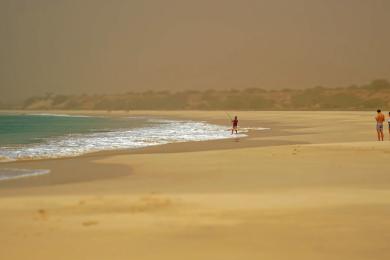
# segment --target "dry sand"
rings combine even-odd
[[[329,259],[390,259],[390,172],[388,168],[390,141],[377,142],[372,112],[239,112],[242,127],[271,127],[271,130],[259,132],[251,131],[247,138],[191,143],[174,144],[131,151],[92,154],[76,158],[1,164],[10,167],[48,168],[53,172],[46,176],[34,177],[0,183],[0,259],[84,259],[179,259],[211,259],[215,260],[246,259],[300,260]],[[131,115],[152,115],[203,120],[224,124],[226,120],[223,112],[141,112]]]

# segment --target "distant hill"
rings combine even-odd
[[[21,108],[28,110],[55,110],[73,110],[77,109],[86,110],[373,110],[379,108],[390,109],[390,82],[386,80],[376,80],[367,85],[332,88],[316,87],[308,89],[294,90],[289,89],[268,91],[261,89],[253,88],[242,90],[226,90],[186,91],[178,92],[160,91],[130,92],[122,94],[112,95],[58,95],[50,94],[40,97],[33,97],[26,100]]]

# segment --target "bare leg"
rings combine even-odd
[[[377,130],[377,138],[379,142],[380,140],[380,132],[381,131]]]
[[[384,141],[384,135],[383,130],[380,131],[381,135],[381,140]]]

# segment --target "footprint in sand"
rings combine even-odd
[[[141,198],[135,203],[129,207],[129,211],[133,213],[148,212],[152,211],[159,210],[169,207],[173,204],[171,200],[167,198],[163,198],[156,196],[146,196]]]
[[[90,220],[91,221],[86,221],[81,224],[86,227],[98,225],[100,223],[98,221]]]
[[[48,215],[46,210],[42,209],[41,209],[37,210],[37,211],[39,218],[39,219],[43,220],[47,220],[48,219]]]

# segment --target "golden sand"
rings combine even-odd
[[[0,183],[0,259],[84,259],[169,259],[176,260],[285,259],[293,260],[342,259],[390,259],[390,172],[388,168],[390,141],[376,142],[374,114],[366,112],[239,112],[241,127],[271,127],[266,131],[249,131],[249,137],[206,142],[172,144],[138,150],[92,154],[76,158],[9,163],[7,167],[49,168],[52,174]],[[150,115],[203,120],[223,124],[228,124],[224,112],[199,112],[195,111],[161,112],[139,111],[130,115]]]

